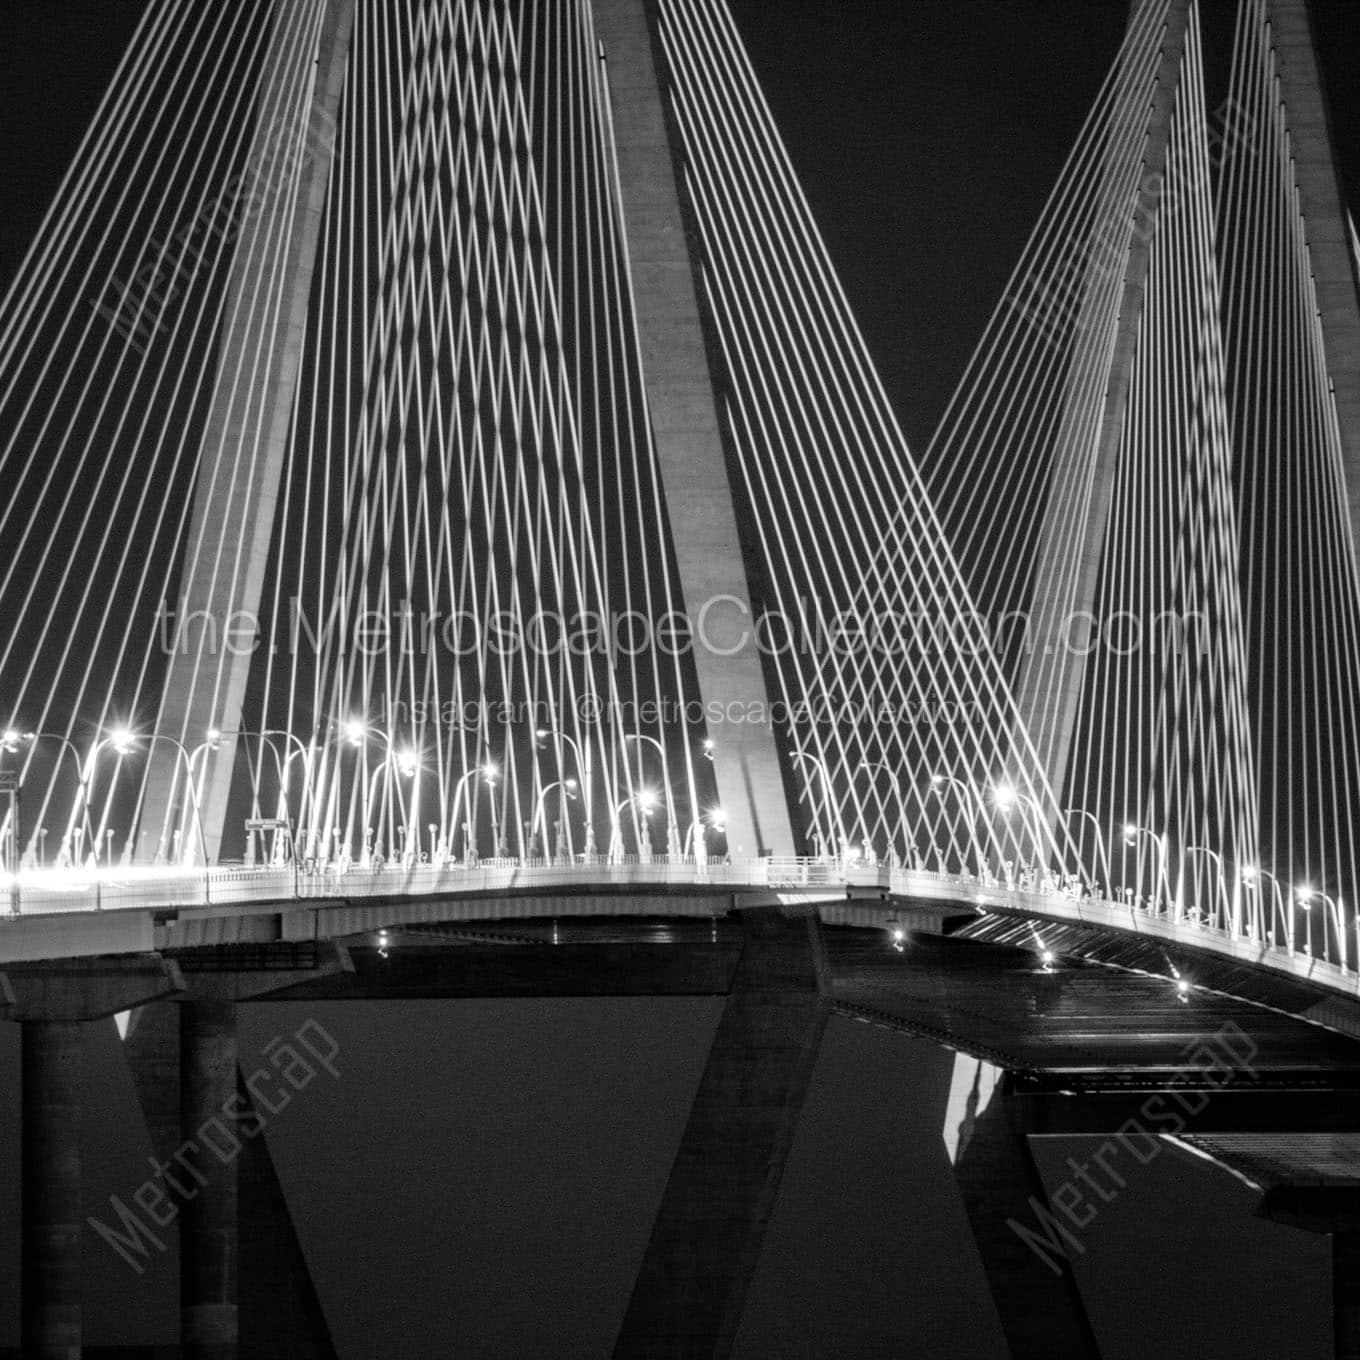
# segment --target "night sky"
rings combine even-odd
[[[342,1356],[600,1356],[612,1342],[717,1016],[714,1000],[246,1008],[243,1052],[315,1013],[342,1042],[341,1081],[318,1084],[269,1137]],[[838,0],[736,0],[735,9],[818,218],[913,448],[923,447],[1045,197],[1119,40],[1125,0]],[[830,1027],[738,1343],[738,1357],[1001,1357],[1001,1338],[939,1138],[948,1084],[948,1057],[926,1043],[837,1020]],[[1311,1357],[1327,1353],[1327,1244],[1254,1219],[1251,1194],[1209,1168],[1164,1157],[1092,1226],[1079,1272],[1107,1360]],[[142,7],[138,0],[68,0],[49,5],[5,0],[0,52],[0,287],[9,283]],[[137,1187],[148,1150],[111,1027],[90,1036],[90,1203]],[[89,1250],[89,1342],[166,1340],[174,1301],[165,1271],[138,1282],[96,1242]],[[1360,69],[1360,3],[1328,0],[1320,7],[1334,122],[1354,203],[1360,181],[1360,101],[1340,101]],[[0,1109],[0,1282],[17,1281],[17,1107]],[[0,1090],[17,1088],[18,1027],[0,1025]],[[0,1288],[0,1346],[17,1341],[14,1287]]]

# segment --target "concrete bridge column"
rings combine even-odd
[[[1335,1360],[1360,1360],[1360,1232],[1350,1231],[1332,1234],[1333,1320]]]
[[[1360,1360],[1360,1186],[1353,1182],[1342,1184],[1279,1184],[1266,1189],[1258,1210],[1260,1216],[1289,1227],[1330,1236],[1332,1251],[1333,1321],[1333,1353],[1337,1360]]]
[[[773,908],[742,912],[745,942],[614,1352],[616,1359],[724,1357],[730,1353],[824,1031],[828,1010],[819,978],[824,974],[819,920],[814,915],[790,920]]]
[[[282,1355],[292,1360],[336,1360],[336,1351],[264,1136],[244,1141],[239,1170],[240,1360],[271,1360]],[[238,1090],[244,1105],[253,1108],[251,1097],[238,1074]]]
[[[85,1025],[146,1002],[178,993],[184,985],[176,968],[155,955],[115,960],[96,958],[11,964],[0,979],[0,1002],[12,1001],[0,1014],[21,1025],[21,1335],[24,1360],[78,1360],[82,1353],[81,1265],[82,1224],[81,1089],[81,1045]]]
[[[80,1052],[82,1027],[79,1021],[37,1020],[22,1024],[21,1203],[21,1336],[25,1360],[79,1360],[82,1342],[81,1299],[81,1243]]]
[[[187,1360],[236,1360],[240,1357],[287,1355],[295,1360],[333,1360],[333,1349],[259,1125],[251,1136],[238,1121],[253,1107],[238,1066],[237,1005],[306,982],[354,970],[347,952],[334,945],[294,958],[295,965],[260,971],[244,962],[258,954],[253,946],[241,950],[243,966],[232,967],[231,951],[212,948],[180,953],[185,992],[173,1005],[145,1006],[133,1016],[124,1047],[157,1159],[175,1163],[174,1175],[185,1192],[177,1197],[182,1356]]]
[[[1063,1252],[1061,1230],[1045,1226],[1052,1218],[1048,1199],[1006,1081],[1000,1081],[983,1111],[970,1121],[955,1163],[956,1178],[1013,1360],[1098,1360],[1099,1352],[1071,1267]]]
[[[231,1149],[235,1136],[223,1115],[237,1092],[237,1045],[235,1004],[229,1001],[193,1001],[180,1006],[182,1164],[191,1185],[180,1206],[181,1286],[181,1341],[183,1360],[237,1360],[239,1335],[238,1280],[238,1197],[236,1153]]]

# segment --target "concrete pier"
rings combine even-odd
[[[823,994],[820,924],[815,917],[788,919],[772,908],[743,912],[743,950],[614,1351],[618,1360],[725,1356],[730,1353],[830,1010]]]
[[[40,1019],[22,1024],[21,1209],[21,1336],[25,1360],[80,1360],[82,1341],[81,1300],[81,1195],[80,1102],[81,1022]]]

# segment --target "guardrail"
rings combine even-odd
[[[166,911],[373,900],[540,892],[552,888],[742,888],[821,895],[855,890],[877,890],[886,896],[959,906],[963,909],[1018,913],[1041,920],[1067,921],[1129,932],[1206,949],[1244,961],[1266,966],[1354,995],[1358,992],[1354,949],[1343,939],[1341,961],[1253,934],[1250,921],[1236,934],[1212,918],[1129,902],[1110,901],[1072,892],[1022,886],[993,878],[868,863],[794,857],[698,862],[657,856],[650,859],[490,860],[474,864],[325,868],[307,872],[295,865],[228,866],[196,871],[177,868],[38,869],[0,876],[0,901],[9,900],[9,922],[49,916],[128,911]]]

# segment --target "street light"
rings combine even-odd
[[[77,793],[58,854],[59,862],[70,862],[71,842],[78,819],[84,829],[89,827],[87,814],[89,785],[93,777],[99,752],[110,745],[121,758],[132,751],[133,734],[128,728],[120,726],[112,731],[109,736],[96,740],[80,770],[80,780]],[[103,818],[101,824],[92,840],[93,844],[103,832]],[[97,848],[92,853],[97,864]]]
[[[406,845],[403,852],[409,848],[412,824],[417,826],[419,786],[416,777],[420,770],[419,754],[407,748],[398,753],[389,749],[367,782],[364,810],[365,824],[364,845],[360,866],[367,869],[370,862],[369,834],[372,829],[367,812],[373,804],[376,784],[380,777],[388,777],[394,768],[403,776],[414,781],[410,819],[401,798],[400,786],[398,786],[398,807],[403,819],[402,835]],[[388,829],[388,849],[393,850],[390,825]]]
[[[1218,852],[1206,847],[1191,845],[1183,849],[1181,870],[1178,874],[1178,886],[1176,896],[1176,908],[1177,920],[1181,917],[1183,910],[1183,891],[1184,863],[1191,855],[1202,854],[1213,860],[1217,866],[1218,893],[1222,901],[1225,920],[1231,917],[1232,910],[1226,887],[1226,872],[1222,857]]]
[[[695,819],[688,828],[681,858],[688,858],[692,847],[696,862],[703,853],[706,859],[706,848],[704,836],[704,825],[716,832],[725,832],[725,816],[721,809],[715,808],[709,811],[706,824],[704,816]]]
[[[23,744],[33,745],[40,741],[55,741],[62,747],[57,759],[59,768],[62,753],[69,753],[76,769],[77,780],[80,780],[82,763],[77,749],[69,737],[60,733],[47,732],[19,731],[11,727],[5,730],[0,741],[0,748],[9,753],[16,753]],[[35,828],[23,853],[24,860],[41,864],[44,853],[44,843],[47,829]]]
[[[328,735],[318,744],[314,742],[306,757],[307,778],[310,794],[304,801],[303,815],[307,823],[304,854],[308,859],[318,856],[324,860],[334,856],[342,859],[348,855],[348,829],[342,842],[340,826],[333,823],[328,829],[326,823],[339,816],[338,803],[343,770],[343,750],[336,753],[333,770],[326,757],[333,745],[349,746],[356,754],[355,778],[362,782],[363,776],[359,769],[367,769],[367,743],[370,729],[364,720],[353,717],[342,722],[332,720],[327,724]],[[368,810],[366,806],[362,812],[367,825]]]
[[[165,734],[154,733],[145,738],[150,744],[161,741],[171,744],[185,764],[186,787],[200,851],[202,855],[205,869],[210,866],[201,814],[201,804],[198,790],[194,785],[191,755],[184,744],[177,739]],[[136,737],[124,728],[125,744],[117,748],[120,754],[130,754]],[[169,817],[162,827],[157,858],[163,863],[165,859],[165,840],[169,822]],[[181,863],[192,865],[192,852],[186,847],[180,846]]]
[[[905,799],[894,768],[883,762],[862,762],[857,770],[868,771],[873,775],[880,771],[887,775],[899,800],[899,821],[906,843],[911,862],[919,862],[919,853],[916,843],[916,832],[907,819]],[[879,794],[876,778],[872,786],[880,817],[886,817],[886,810],[883,798]],[[889,854],[895,859],[895,844],[889,836]],[[932,832],[931,849],[939,860],[938,848],[934,844]]]
[[[952,776],[937,773],[930,776],[930,786],[943,806],[943,790],[947,787],[952,787],[960,791],[965,808],[981,816],[982,821],[986,823],[986,811],[973,788],[962,781]],[[988,861],[977,835],[977,816],[970,816],[969,837],[980,874]],[[955,849],[959,849],[954,831],[951,826],[950,835]],[[961,863],[964,856],[960,855]]]
[[[789,753],[790,757],[796,761],[805,761],[814,767],[820,775],[823,787],[823,796],[822,805],[827,811],[827,819],[830,824],[829,844],[845,846],[846,836],[840,822],[839,812],[834,805],[832,781],[824,761],[814,755],[800,749],[792,749]],[[814,823],[819,823],[821,819],[813,803]],[[811,792],[809,788],[809,796],[811,801]]]
[[[620,801],[612,811],[610,844],[608,857],[611,863],[618,863],[623,857],[623,843],[621,817],[624,809],[632,805],[641,815],[641,820],[636,829],[639,846],[639,858],[645,862],[650,862],[650,837],[647,823],[651,812],[656,805],[656,797],[653,791],[644,788]],[[646,853],[642,850],[645,845]]]
[[[1292,921],[1287,920],[1284,908],[1284,898],[1280,883],[1274,874],[1256,865],[1247,865],[1241,871],[1241,882],[1249,887],[1258,886],[1259,878],[1264,877],[1270,880],[1277,910],[1280,918],[1288,931],[1292,941]],[[1262,931],[1263,936],[1269,932]]]
[[[577,740],[563,732],[551,732],[540,727],[535,734],[539,742],[552,738],[566,743],[573,751],[584,792],[585,838],[583,850],[587,856],[594,856],[596,852],[593,823],[593,780],[589,744],[584,752]]]
[[[281,819],[288,823],[291,839],[295,824],[299,826],[306,812],[313,788],[313,755],[315,751],[315,742],[310,748],[294,733],[286,729],[237,730],[225,731],[211,727],[207,733],[207,740],[194,748],[189,757],[191,767],[204,750],[216,750],[223,737],[243,738],[260,740],[269,747],[274,759],[279,782],[279,808]],[[298,817],[294,819],[288,794],[289,768],[293,760],[300,757],[303,769],[303,787]],[[285,745],[297,747],[282,758],[273,741],[274,737],[283,738]],[[256,775],[252,801],[258,810],[258,775]],[[293,853],[296,858],[297,849],[294,837]]]
[[[364,718],[350,717],[342,726],[343,735],[350,745],[362,752],[363,768],[367,769],[367,747],[369,740],[375,736],[381,739],[385,752],[383,760],[365,785],[365,801],[361,811],[363,821],[365,844],[360,866],[366,866],[369,858],[368,838],[371,827],[371,804],[377,776],[389,770],[395,753],[393,740],[388,732]]]
[[[1094,814],[1087,809],[1063,809],[1063,817],[1069,821],[1073,816],[1084,818],[1090,822],[1094,832],[1099,859],[1099,863],[1103,864],[1105,890],[1108,895],[1113,891],[1111,870],[1107,844],[1103,835],[1100,823]]]
[[[1158,885],[1159,881],[1169,904],[1171,895],[1167,864],[1167,846],[1165,836],[1131,822],[1126,822],[1123,827],[1125,846],[1135,847],[1139,836],[1145,837],[1154,844],[1157,850],[1157,869],[1154,879],[1152,898],[1154,915],[1158,904]],[[1141,856],[1135,856],[1139,866],[1137,885],[1141,889]]]
[[[575,779],[568,778],[554,781],[543,787],[536,801],[533,817],[530,824],[531,836],[535,833],[539,823],[543,817],[547,795],[555,788],[561,787],[566,798],[573,799],[578,785]],[[543,831],[546,850],[547,832],[546,821],[543,823]]]
[[[663,794],[667,820],[667,855],[669,860],[678,860],[683,857],[677,818],[665,749],[658,739],[642,734],[625,734],[624,742],[646,743],[654,747],[660,757]],[[708,759],[712,759],[713,742],[705,740],[704,751]],[[639,749],[639,780],[643,777],[641,754]]]
[[[464,773],[455,784],[450,813],[450,831],[447,837],[440,837],[444,845],[439,854],[441,863],[448,846],[454,845],[457,832],[459,810],[464,791],[469,782],[480,776],[489,784],[493,784],[499,773],[498,765],[488,761]],[[496,827],[492,824],[493,842],[496,838]],[[495,815],[494,798],[492,803],[493,824]]]
[[[1042,853],[1043,839],[1039,809],[1032,799],[1016,790],[1010,782],[1002,781],[993,785],[992,791],[994,804],[1004,815],[1008,815],[1012,807],[1018,806],[1033,819],[1033,824],[1029,828],[1034,834],[1033,854],[1040,857],[1040,863],[1034,867],[1043,869],[1043,857]]]
[[[1304,885],[1296,888],[1296,898],[1306,912],[1307,932],[1306,951],[1312,954],[1311,921],[1311,905],[1314,898],[1321,899],[1324,907],[1330,909],[1340,957],[1339,962],[1342,967],[1346,967],[1347,939],[1340,904],[1338,900],[1319,890]],[[1326,921],[1324,916],[1323,938],[1324,944],[1324,958],[1330,963],[1330,953],[1327,946]]]

